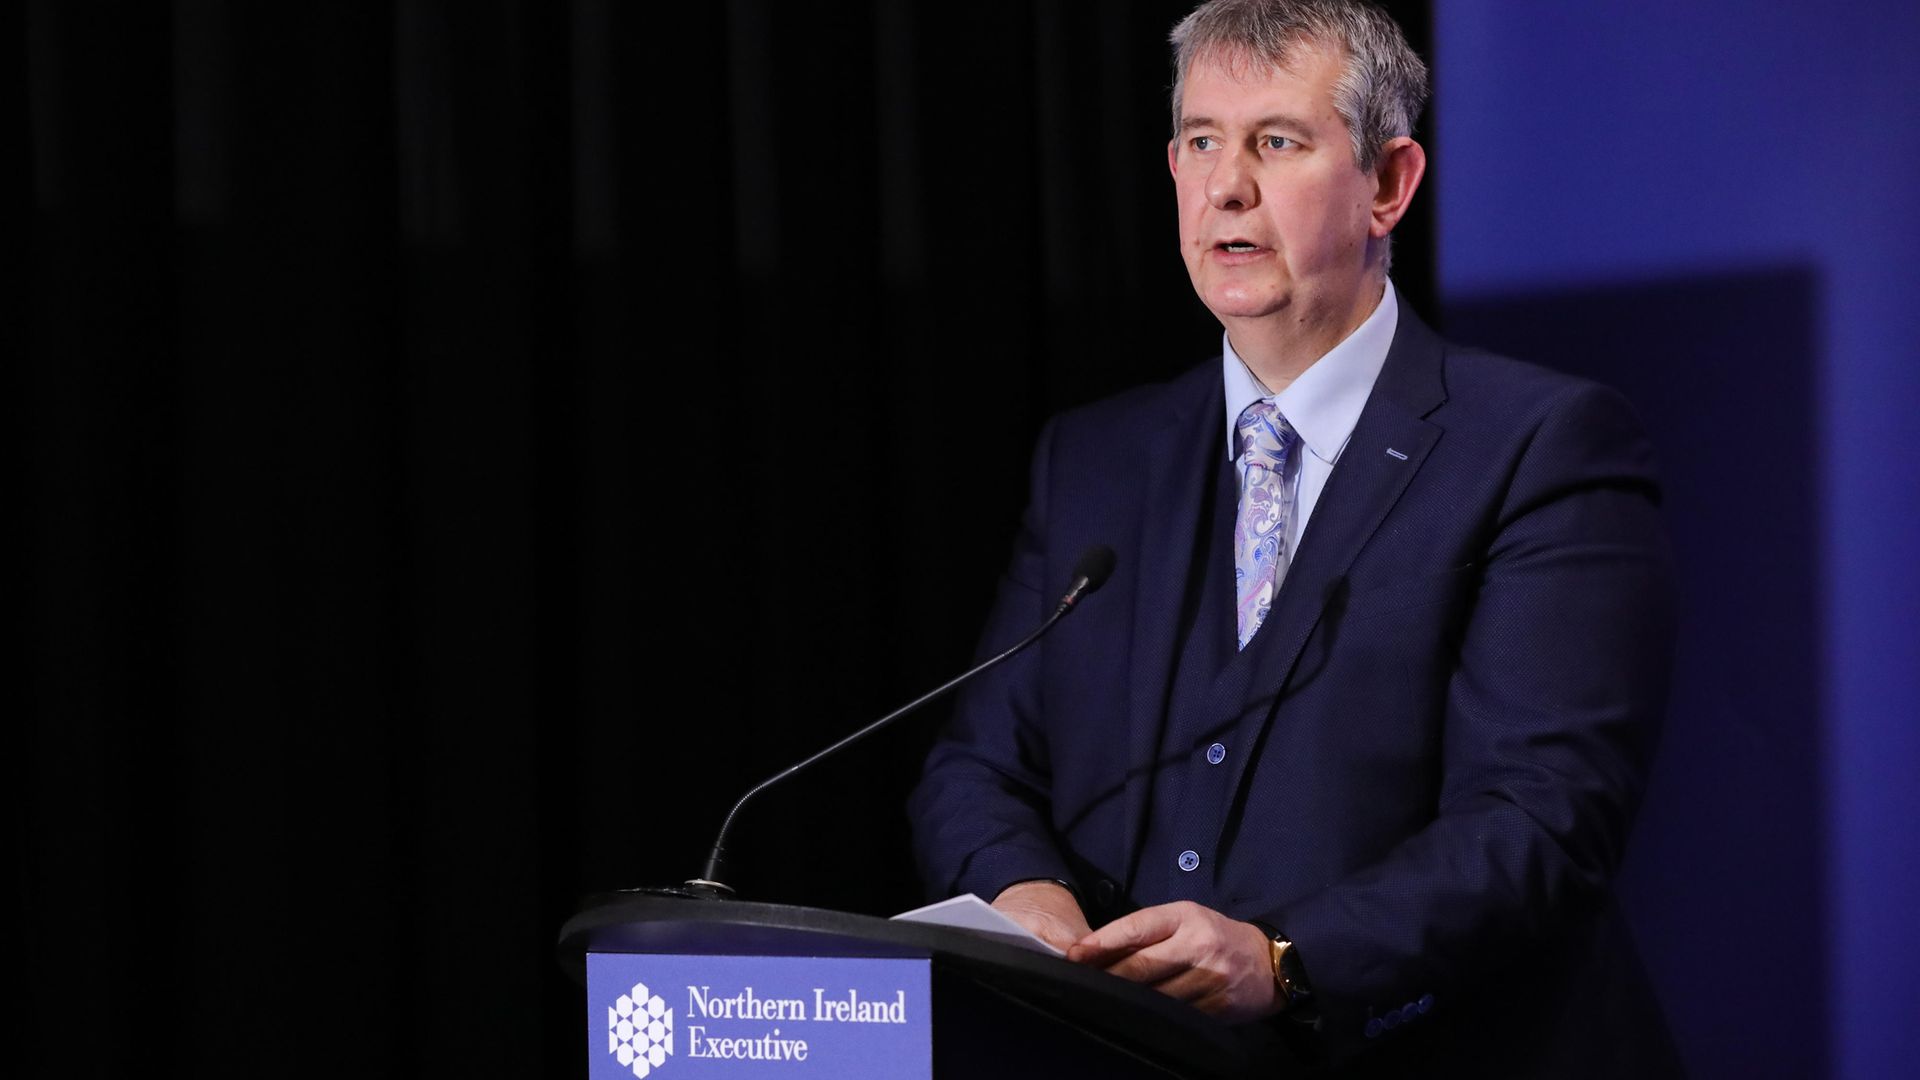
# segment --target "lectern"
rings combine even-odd
[[[1105,1078],[1224,1078],[1245,1076],[1260,1054],[1257,1032],[1233,1028],[1146,988],[1086,967],[956,929],[825,910],[751,902],[617,894],[596,899],[564,926],[558,948],[560,961],[587,989],[590,1076],[698,1080],[702,1077],[935,1077],[939,1080]]]

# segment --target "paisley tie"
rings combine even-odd
[[[1288,556],[1285,539],[1293,507],[1286,471],[1288,461],[1299,441],[1297,434],[1270,401],[1256,401],[1242,413],[1235,427],[1240,451],[1238,463],[1240,498],[1234,533],[1235,587],[1239,647],[1244,650],[1269,613]]]

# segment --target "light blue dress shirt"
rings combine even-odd
[[[1256,400],[1271,400],[1299,435],[1306,452],[1292,454],[1285,479],[1293,495],[1293,509],[1284,540],[1287,558],[1279,573],[1284,577],[1326,483],[1346,445],[1383,366],[1397,328],[1398,314],[1395,290],[1389,278],[1374,312],[1355,330],[1277,394],[1267,389],[1234,351],[1230,338],[1223,331],[1223,356],[1227,452],[1236,463],[1240,452],[1235,430],[1240,414]]]

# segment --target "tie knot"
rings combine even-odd
[[[1242,413],[1236,426],[1241,453],[1258,455],[1257,459],[1277,469],[1284,465],[1298,439],[1297,434],[1272,401],[1260,400],[1249,405]]]

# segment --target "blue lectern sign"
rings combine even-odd
[[[591,1077],[596,1080],[752,1077],[774,1080],[814,1077],[931,1080],[930,960],[924,959],[757,957],[591,953],[586,956]]]

